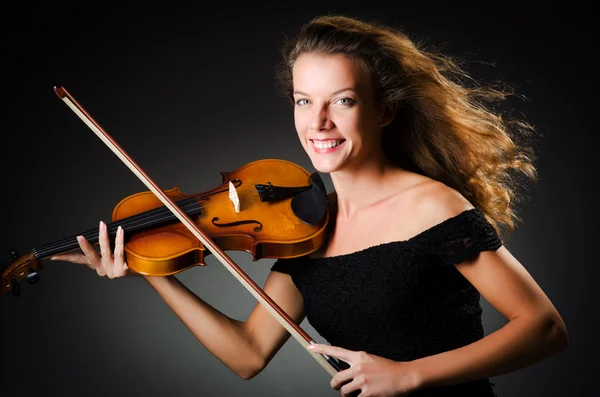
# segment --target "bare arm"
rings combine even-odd
[[[287,340],[290,335],[259,302],[245,322],[230,318],[209,305],[192,292],[173,276],[163,277],[152,277],[144,276],[176,314],[207,349],[226,366],[242,378],[249,379],[258,374]],[[301,296],[288,275],[273,272],[268,276],[263,289],[296,323],[300,323],[304,317],[302,300]]]
[[[518,261],[502,245],[497,252],[487,251],[480,253],[476,261],[466,261],[456,266],[459,271],[478,289],[487,300],[510,321],[502,328],[475,342],[457,349],[415,360],[413,363],[418,369],[421,387],[437,386],[496,376],[514,371],[537,362],[565,349],[568,345],[569,341],[566,325],[552,303]]]
[[[415,360],[413,364],[420,375],[422,387],[437,386],[496,376],[517,370],[542,360],[567,348],[569,343],[568,330],[562,318],[552,302],[521,263],[502,245],[497,251],[483,251],[475,258],[455,265],[456,269],[478,290],[485,299],[509,321],[502,328],[475,342],[457,349]],[[423,200],[434,224],[473,207],[459,195],[444,189],[431,195],[432,201]]]
[[[188,289],[175,276],[161,277],[142,276],[152,285],[173,311],[212,354],[236,374],[245,379],[250,379],[262,370],[291,335],[259,302],[245,322],[230,318],[209,305]],[[122,277],[134,273],[127,266],[124,255],[124,232],[119,228],[115,241],[114,257],[111,252],[109,240],[105,224],[100,222],[99,233],[100,254],[85,238],[77,238],[83,254],[75,253],[57,255],[50,259],[84,264],[93,269],[101,276],[112,278]],[[304,317],[302,297],[292,281],[289,275],[273,272],[268,277],[263,288],[266,294],[289,315],[294,322],[300,323]]]

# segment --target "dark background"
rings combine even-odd
[[[234,6],[223,1],[220,5],[187,7],[170,3],[163,6],[35,6],[28,2],[5,14],[3,32],[3,95],[1,178],[3,218],[1,232],[0,263],[10,264],[9,248],[15,248],[21,255],[36,247],[97,226],[99,220],[109,221],[113,207],[123,198],[147,188],[135,176],[54,93],[53,86],[64,86],[163,189],[178,186],[184,193],[202,192],[220,183],[220,171],[232,171],[249,162],[264,158],[283,158],[314,171],[296,137],[291,106],[278,94],[273,73],[285,33],[293,33],[311,17],[331,12],[389,23],[428,45],[469,60],[468,71],[483,82],[500,79],[517,87],[524,100],[512,99],[506,105],[535,125],[543,136],[537,143],[539,182],[528,189],[530,200],[517,207],[523,220],[506,245],[534,277],[559,310],[568,327],[571,343],[567,351],[514,373],[492,378],[499,396],[598,395],[596,352],[600,351],[591,323],[598,312],[593,293],[599,270],[595,247],[598,239],[597,215],[592,187],[598,179],[597,81],[594,63],[596,20],[589,9],[571,2],[537,8],[505,3],[476,3],[439,7],[428,2],[355,5],[346,2],[317,6],[304,2],[281,6]],[[1,296],[2,342],[1,395],[70,396],[258,395],[265,396],[340,395],[329,387],[330,376],[291,338],[265,370],[250,382],[238,378],[204,349],[149,285],[139,278],[109,280],[78,264],[47,262],[38,285],[22,284],[22,297]],[[233,318],[244,320],[257,302],[220,263],[210,256],[207,267],[190,269],[177,276],[209,303]],[[252,261],[249,253],[228,253],[261,286],[274,260]],[[486,334],[504,325],[506,320],[482,299]],[[301,326],[317,341],[323,341],[306,320]],[[322,176],[331,190],[327,174]]]

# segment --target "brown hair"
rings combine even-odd
[[[511,234],[518,219],[513,203],[522,201],[523,197],[516,189],[522,185],[514,171],[537,182],[537,172],[532,162],[535,158],[533,149],[524,142],[516,143],[519,138],[529,138],[534,130],[527,122],[516,120],[505,120],[499,112],[493,112],[484,104],[503,101],[511,92],[505,88],[485,87],[475,82],[450,57],[426,51],[401,31],[372,22],[368,23],[343,16],[324,16],[313,19],[302,28],[297,38],[285,42],[283,49],[283,57],[277,76],[285,95],[293,101],[292,67],[299,54],[310,52],[331,54],[342,53],[360,62],[371,77],[376,100],[395,107],[397,111],[394,121],[383,129],[381,146],[389,160],[400,167],[428,176],[457,190],[474,206],[481,209],[501,237],[500,225],[504,225]],[[464,81],[475,83],[470,88]]]

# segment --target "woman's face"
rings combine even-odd
[[[328,173],[358,167],[367,158],[372,155],[381,155],[380,140],[381,129],[384,125],[382,107],[376,106],[369,77],[358,64],[346,56],[338,54],[303,53],[297,59],[293,68],[293,89],[295,126],[302,144],[316,169],[320,172]]]

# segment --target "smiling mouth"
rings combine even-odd
[[[312,140],[311,138],[310,142],[311,141],[316,149],[323,150],[334,148],[345,142],[345,139],[335,140],[324,140],[326,141]]]

